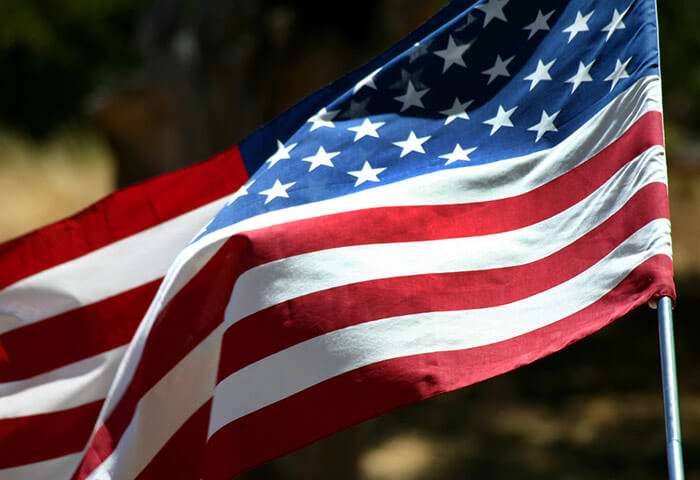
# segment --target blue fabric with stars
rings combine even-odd
[[[192,242],[222,228],[266,212],[337,197],[435,171],[494,162],[552,147],[580,127],[605,105],[640,78],[659,74],[655,4],[653,0],[605,0],[545,1],[489,0],[470,3],[463,0],[452,2],[429,21],[378,58],[315,93],[239,143],[240,153],[252,178]]]

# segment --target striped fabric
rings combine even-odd
[[[120,362],[170,263],[201,227],[225,202],[226,197],[248,179],[237,149],[233,149],[206,162],[115,193],[75,216],[0,246],[0,426],[0,479],[54,479],[69,478],[89,437]],[[231,172],[221,177],[221,171]]]
[[[654,4],[648,0],[515,2],[491,0],[470,5],[456,1],[383,55],[300,103],[229,151],[193,167],[120,191],[75,216],[0,246],[0,479],[225,479],[354,424],[408,404],[507,372],[558,350],[660,295],[674,296]]]

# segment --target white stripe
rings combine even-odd
[[[211,397],[215,385],[223,328],[219,327],[206,338],[163,377],[140,401],[128,427],[121,438],[115,451],[107,458],[89,475],[88,479],[100,479],[107,478],[111,480],[132,479],[141,472],[183,423]]]
[[[124,357],[124,361],[120,364],[96,423],[98,425],[104,421],[122,397],[139,364],[148,335],[158,312],[160,304],[158,295],[162,295],[166,290],[160,289],[138,327],[131,341],[128,345],[127,351]],[[199,256],[193,261],[184,266],[181,277],[174,280],[178,290],[214,255],[223,242],[219,244],[206,245],[201,251]]]
[[[226,313],[226,326],[260,310],[313,292],[364,281],[401,276],[489,269],[521,265],[539,260],[567,246],[602,223],[621,208],[639,189],[653,182],[665,182],[666,178],[663,147],[655,146],[624,166],[590,196],[560,213],[538,223],[516,230],[490,235],[427,241],[349,246],[306,253],[270,262],[251,269],[242,274],[236,282]]]
[[[216,387],[210,420],[209,436],[230,422],[331,378],[364,366],[395,358],[425,353],[466,349],[503,341],[541,328],[577,312],[596,302],[619,283],[638,265],[657,254],[670,255],[670,225],[666,219],[658,219],[648,224],[630,237],[596,265],[564,283],[526,299],[495,307],[471,310],[427,313],[390,318],[364,323],[328,333],[306,341],[267,357],[236,372],[225,379]]]
[[[126,345],[27,379],[0,384],[0,419],[34,415],[72,408],[94,401],[103,399],[107,393],[118,366],[126,349]]]
[[[227,198],[223,198],[136,234],[91,252],[76,259],[53,267],[21,280],[0,291],[0,333],[48,318],[78,307],[96,302],[163,277],[167,269],[180,251],[186,246],[205,223],[223,207]]]
[[[0,480],[39,480],[43,479],[60,480],[69,480],[81,458],[82,453],[77,453],[48,460],[6,469],[0,469]]]

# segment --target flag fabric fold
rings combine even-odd
[[[149,478],[226,479],[349,426],[397,408],[504,373],[556,351],[592,333],[640,305],[663,295],[674,297],[655,6],[650,0],[512,2],[453,2],[386,53],[302,101],[228,151],[205,162],[120,191],[75,216],[0,246],[0,463],[0,478],[144,479]]]

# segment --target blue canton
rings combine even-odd
[[[418,30],[374,61],[317,92],[241,142],[239,146],[248,170],[256,173],[194,240],[249,217],[276,210],[336,197],[444,169],[460,168],[494,162],[552,147],[575,131],[612,99],[642,77],[659,74],[654,0],[546,1],[487,0],[465,7],[464,2],[454,1]]]

